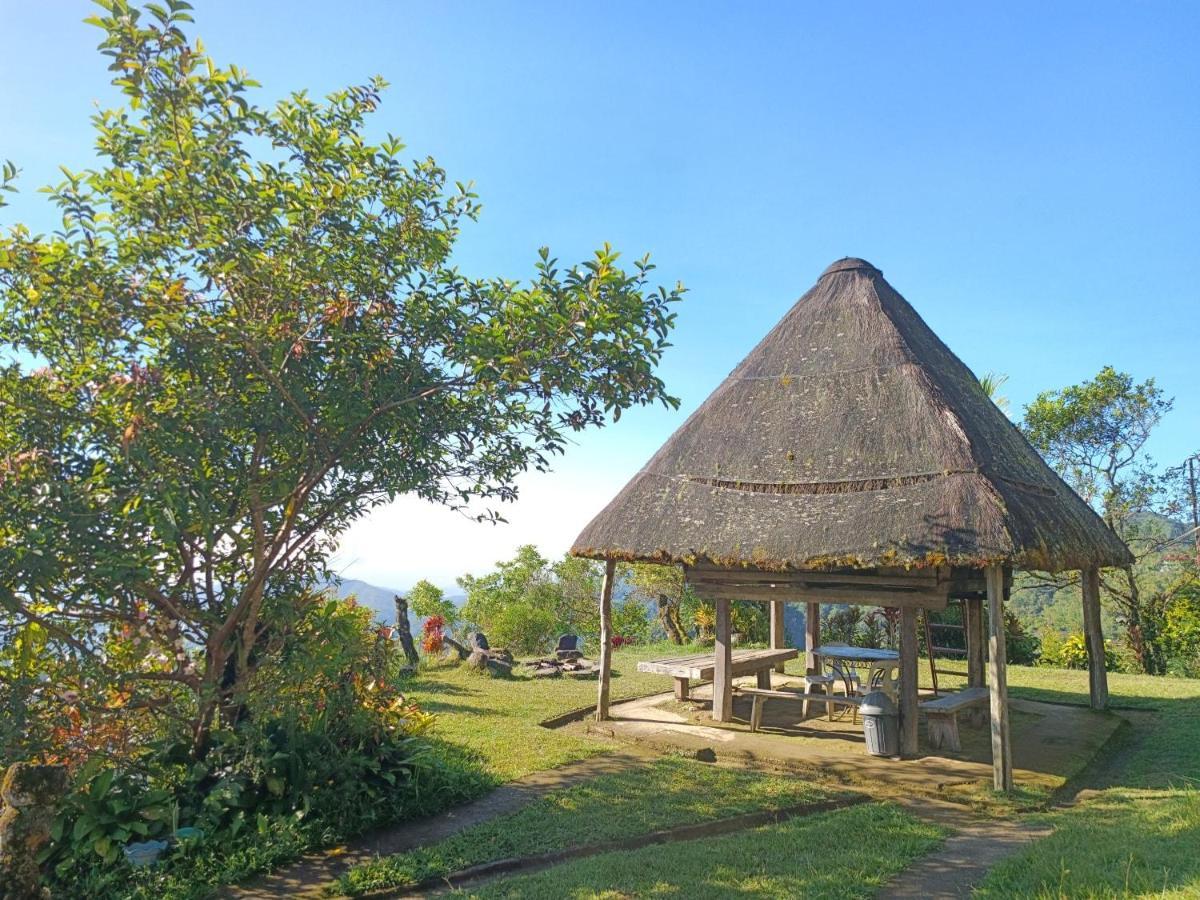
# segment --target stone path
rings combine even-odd
[[[406,823],[364,837],[349,844],[303,857],[293,865],[242,884],[225,888],[216,895],[229,900],[260,900],[283,897],[321,897],[323,887],[353,866],[383,855],[399,853],[417,846],[438,841],[475,824],[515,811],[546,794],[606,774],[618,772],[646,763],[657,755],[630,748],[535,773],[501,786],[479,800],[426,819]]]
[[[1048,835],[1052,829],[1046,826],[1010,821],[980,820],[962,806],[926,799],[901,801],[911,813],[951,829],[952,833],[938,850],[916,862],[887,884],[878,894],[879,900],[907,900],[911,898],[927,898],[931,900],[953,900],[970,896],[972,890],[995,864],[1031,843]]]

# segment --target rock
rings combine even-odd
[[[536,678],[555,678],[561,676],[561,671],[556,667],[540,667],[533,670],[532,675]]]
[[[487,670],[494,676],[506,677],[511,676],[512,666],[511,662],[495,658],[489,656],[487,663]]]
[[[563,654],[578,653],[580,641],[578,636],[574,634],[563,634],[560,637],[556,646],[556,654],[559,659],[572,658]]]
[[[466,664],[469,668],[481,672],[486,672],[494,676],[506,677],[511,675],[512,666],[511,655],[506,658],[496,656],[497,651],[489,651],[476,648],[466,659]]]
[[[40,871],[37,861],[38,852],[50,841],[50,830],[60,802],[67,788],[67,773],[65,767],[16,762],[9,767],[0,786],[0,796],[5,804],[0,816],[0,896],[8,900],[39,900],[50,895],[40,884]]]
[[[56,803],[64,795],[67,785],[67,770],[62,766],[18,762],[11,765],[0,782],[0,797],[7,806],[23,808]]]

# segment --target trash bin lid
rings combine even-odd
[[[898,711],[893,701],[889,695],[881,691],[874,691],[864,695],[860,708],[861,716],[882,715],[898,715]]]

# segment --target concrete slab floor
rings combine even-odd
[[[766,701],[760,732],[749,732],[751,698],[734,695],[734,722],[717,724],[711,721],[711,684],[694,689],[692,701],[679,702],[668,692],[613,705],[611,721],[569,726],[670,752],[674,751],[758,766],[800,771],[846,783],[868,785],[902,794],[914,790],[950,798],[990,789],[992,776],[989,726],[973,727],[960,720],[961,752],[928,751],[922,731],[922,757],[902,761],[868,755],[860,722],[854,723],[848,710],[829,723],[823,716],[801,721],[801,703],[784,700]],[[1049,794],[1081,771],[1123,722],[1119,715],[1018,699],[1010,699],[1010,725],[1014,754],[1014,777],[1018,788]],[[797,678],[775,675],[775,686],[798,687]],[[752,684],[751,678],[734,683]]]

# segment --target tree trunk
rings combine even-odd
[[[406,598],[398,595],[394,595],[394,601],[397,619],[396,626],[399,641],[411,667],[416,668],[419,664],[419,657],[414,643],[408,616],[408,603]]]
[[[458,654],[460,659],[466,659],[471,655],[471,651],[466,647],[448,635],[443,635],[443,642],[454,649]]]
[[[680,646],[686,642],[681,629],[674,606],[668,596],[664,594],[659,594],[657,600],[660,620],[670,640]]]
[[[1128,593],[1124,606],[1127,641],[1140,670],[1145,674],[1154,675],[1165,674],[1166,668],[1158,625],[1160,618],[1159,611],[1155,609],[1145,610],[1133,568],[1128,566],[1125,570]]]

